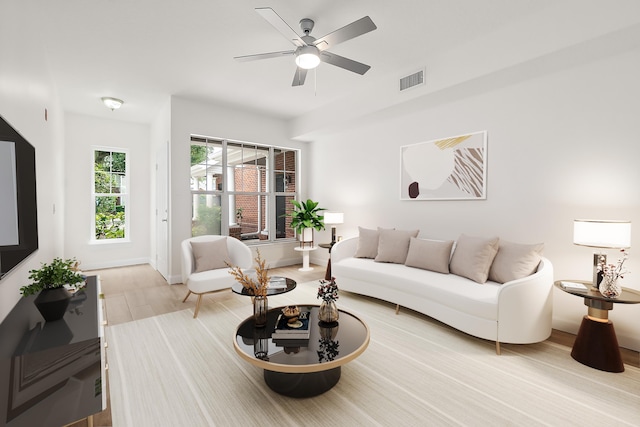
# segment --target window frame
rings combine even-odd
[[[131,183],[130,157],[130,153],[129,149],[119,147],[95,145],[91,145],[91,203],[92,205],[90,227],[90,244],[109,244],[126,243],[131,241],[131,229],[130,225],[132,216],[130,198],[131,191],[130,187]],[[95,158],[98,151],[114,153],[121,153],[125,155],[124,188],[126,190],[118,193],[97,193],[95,178],[96,174],[95,165]],[[124,237],[120,238],[112,238],[98,239],[96,236],[96,218],[97,214],[96,210],[97,206],[96,201],[96,197],[113,196],[121,197],[121,204],[125,206],[125,218]]]
[[[189,146],[201,144],[205,146],[209,144],[220,144],[222,149],[221,162],[222,189],[196,190],[190,187],[191,200],[193,206],[193,197],[197,195],[208,195],[220,198],[221,214],[220,236],[230,236],[231,214],[232,204],[234,209],[234,224],[235,222],[235,203],[234,196],[265,197],[266,206],[266,217],[265,225],[268,231],[267,239],[247,239],[242,241],[249,245],[269,244],[295,241],[297,237],[294,230],[293,237],[276,237],[277,220],[276,215],[276,203],[277,197],[290,197],[294,200],[299,200],[300,194],[300,177],[301,153],[300,149],[260,143],[204,136],[191,133]],[[235,165],[229,165],[228,153],[229,145],[240,147],[248,146],[255,147],[259,150],[267,150],[267,156],[265,170],[265,175],[267,182],[265,186],[265,191],[241,191],[230,189],[233,178],[231,173],[236,167],[245,168],[242,163]],[[295,164],[294,171],[289,173],[295,174],[296,180],[295,191],[277,191],[276,184],[276,172],[282,172],[286,174],[286,170],[281,171],[276,168],[276,151],[284,153],[291,151],[295,153]],[[193,225],[190,232],[193,236]],[[192,214],[189,219],[193,219]]]

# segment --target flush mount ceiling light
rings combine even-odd
[[[120,108],[123,103],[123,101],[119,99],[111,97],[102,97],[101,99],[104,104],[113,111],[114,110]]]

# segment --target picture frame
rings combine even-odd
[[[408,145],[400,146],[400,200],[486,200],[487,154],[487,130]]]

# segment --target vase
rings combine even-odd
[[[339,313],[334,300],[329,301],[323,301],[320,306],[319,310],[318,315],[320,321],[326,324],[332,324],[337,322],[339,317]]]
[[[65,314],[71,299],[71,295],[66,288],[62,287],[61,288],[43,289],[34,300],[34,303],[46,322],[50,322],[59,320],[63,318]]]
[[[253,296],[253,303],[254,325],[257,327],[264,327],[267,322],[267,310],[268,312],[267,297],[265,296]]]
[[[615,298],[619,297],[622,291],[622,287],[619,283],[617,278],[610,276],[604,275],[600,283],[599,288],[600,293],[607,298]]]

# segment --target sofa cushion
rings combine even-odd
[[[379,234],[378,230],[367,229],[362,227],[358,227],[359,232],[358,243],[354,257],[359,258],[375,258],[378,250]]]
[[[489,272],[489,280],[502,283],[526,277],[534,273],[539,265],[544,245],[543,243],[535,244],[521,244],[505,241],[500,241],[498,251],[494,259]]]
[[[226,236],[225,238],[209,241],[198,242],[192,241],[191,243],[195,264],[195,273],[211,270],[225,268],[230,261],[227,245]]]
[[[405,265],[412,267],[448,274],[449,272],[449,264],[454,241],[443,241],[420,239],[412,237],[410,241],[409,250],[406,258]]]
[[[409,250],[410,239],[417,236],[420,230],[388,230],[380,229],[379,234],[379,241],[377,253],[375,260],[377,262],[382,262],[404,264]]]
[[[450,263],[450,272],[457,275],[468,278],[478,283],[484,283],[487,281],[490,268],[498,250],[499,239],[497,237],[489,238],[485,238],[470,236],[462,234],[457,241]]]

